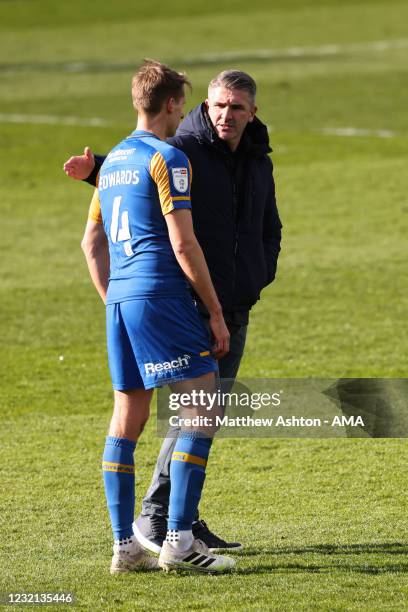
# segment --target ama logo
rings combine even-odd
[[[188,367],[191,356],[186,354],[182,355],[184,356],[179,356],[171,361],[167,361],[155,363],[151,362],[144,364],[145,370],[145,375],[151,375],[162,372],[165,373],[171,371],[184,369]]]

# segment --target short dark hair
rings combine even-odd
[[[224,87],[228,89],[237,89],[247,91],[250,95],[253,102],[255,102],[256,92],[256,84],[253,78],[248,74],[242,71],[230,69],[223,71],[210,81],[208,89],[209,91],[217,87]]]
[[[154,115],[160,113],[164,103],[168,98],[172,97],[178,101],[184,94],[184,86],[187,85],[191,90],[191,85],[185,74],[177,72],[161,62],[149,59],[145,59],[142,65],[132,79],[132,99],[134,108],[138,111],[144,111],[145,113]]]

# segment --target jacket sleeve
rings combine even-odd
[[[95,164],[94,168],[91,173],[84,181],[89,183],[91,185],[96,186],[97,184],[97,178],[101,167],[103,163],[107,156],[95,155],[94,154]]]
[[[268,178],[268,190],[267,199],[265,205],[263,232],[263,239],[264,253],[267,271],[266,286],[274,280],[277,267],[277,262],[280,250],[282,224],[280,220],[276,202],[275,191],[275,185],[273,175],[273,167],[271,162],[271,172]]]

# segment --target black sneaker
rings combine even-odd
[[[219,537],[210,530],[204,520],[198,520],[193,523],[192,530],[194,538],[203,541],[209,548],[210,552],[231,551],[237,551],[243,548],[242,544],[235,542],[228,542]]]
[[[162,544],[166,537],[167,529],[167,518],[159,515],[146,515],[140,514],[133,524],[133,531],[140,545],[146,550],[160,555]]]

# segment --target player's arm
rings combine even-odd
[[[92,185],[96,186],[97,182],[97,176],[105,158],[104,156],[94,155],[89,147],[85,147],[83,155],[70,157],[64,164],[63,169],[68,176],[77,180],[84,180]]]
[[[101,219],[99,199],[97,190],[96,189],[92,200],[89,215],[81,245],[83,251],[85,256],[91,278],[96,289],[105,304],[109,279],[110,263],[108,242]]]
[[[165,215],[171,244],[177,260],[187,279],[206,307],[210,315],[210,326],[215,339],[214,352],[219,359],[229,351],[229,333],[224,320],[221,306],[215,291],[203,253],[194,233],[191,211],[187,209],[174,209]]]
[[[219,359],[229,351],[229,333],[224,320],[221,307],[214,289],[203,253],[194,233],[191,212],[190,194],[192,174],[191,166],[186,156],[180,151],[171,146],[164,154],[157,152],[152,157],[149,170],[152,178],[157,186],[162,212],[165,217],[169,233],[171,244],[177,260],[186,277],[207,308],[210,315],[210,327],[215,339],[214,352]]]

